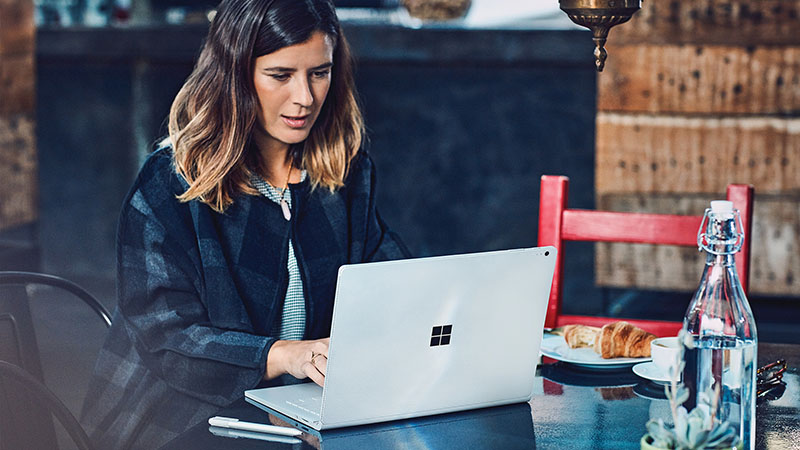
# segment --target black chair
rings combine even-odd
[[[60,277],[52,275],[32,272],[10,271],[0,271],[0,285],[45,285],[62,289],[72,294],[87,304],[100,318],[105,323],[106,327],[110,327],[111,323],[111,315],[107,309],[90,293],[75,283]]]
[[[14,404],[18,396],[24,396],[27,400],[27,404],[50,414],[58,420],[72,439],[79,450],[88,450],[92,449],[89,438],[79,423],[63,403],[43,384],[37,380],[27,372],[16,365],[0,360],[0,397],[4,406]],[[2,414],[3,421],[0,425],[0,444],[5,448],[23,449],[27,448],[56,449],[58,444],[42,444],[37,435],[20,436],[17,430],[30,428],[31,423],[25,423],[28,416],[24,414]],[[45,431],[53,430],[52,418],[47,417],[48,423],[41,423],[32,431],[38,434]],[[8,429],[15,430],[15,433],[4,433]],[[37,444],[32,444],[30,440],[34,440]]]
[[[52,417],[55,416],[79,448],[89,448],[86,435],[68,408],[50,391],[45,387],[39,349],[31,315],[28,285],[45,285],[65,291],[88,305],[107,327],[111,325],[111,316],[106,308],[88,292],[73,282],[56,276],[38,273],[0,271],[0,285],[3,289],[0,299],[0,399],[0,450],[21,449],[58,449],[56,433]]]

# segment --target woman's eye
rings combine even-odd
[[[313,76],[317,78],[324,78],[328,76],[330,72],[329,70],[323,70],[321,71],[316,71],[312,73]]]
[[[274,74],[269,76],[278,81],[285,81],[289,79],[289,75],[287,74]]]

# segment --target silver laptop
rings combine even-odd
[[[248,390],[244,395],[249,402],[289,420],[307,432],[530,401],[556,257],[555,247],[533,248],[349,265],[340,267],[336,290],[325,389],[312,383]]]

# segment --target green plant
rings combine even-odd
[[[647,421],[646,428],[652,440],[651,445],[657,448],[681,450],[696,450],[729,449],[736,448],[739,443],[739,439],[737,431],[727,423],[717,421],[715,415],[720,397],[719,386],[699,394],[697,404],[689,413],[682,405],[689,397],[689,391],[679,380],[685,366],[683,359],[683,347],[694,348],[694,342],[691,335],[682,331],[679,335],[680,349],[678,362],[670,368],[670,384],[665,387],[665,392],[670,404],[674,426],[667,425],[662,419]]]

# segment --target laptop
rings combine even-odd
[[[244,391],[247,401],[290,422],[302,430],[315,434],[322,430],[374,423],[530,401],[556,258],[555,247],[530,248],[348,265],[340,267],[337,280],[325,387],[307,383]]]

